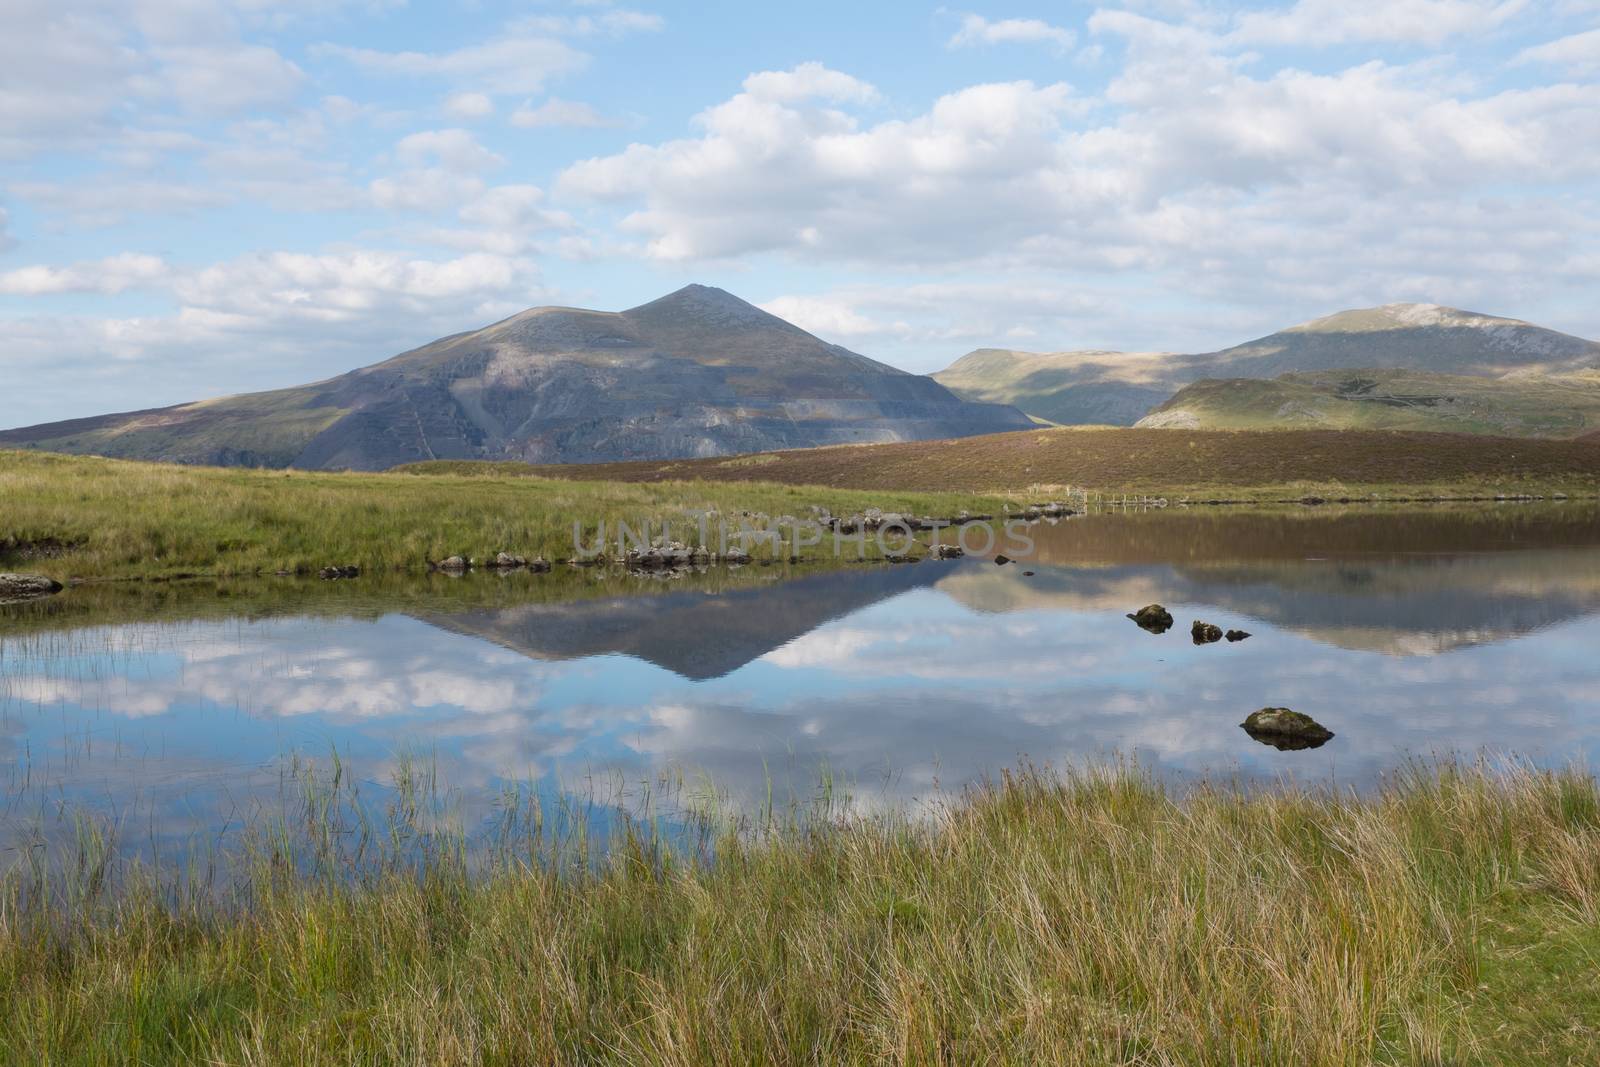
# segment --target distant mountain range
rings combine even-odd
[[[429,459],[510,459],[552,463],[710,456],[821,445],[960,437],[1029,427],[1032,422],[1010,406],[963,401],[927,376],[909,374],[828,343],[717,288],[693,285],[620,314],[552,306],[532,309],[482,329],[444,338],[383,362],[312,385],[0,432],[0,446],[199,464],[373,470]]]
[[[1513,437],[1575,437],[1600,430],[1600,372],[1546,375],[1522,371],[1496,378],[1384,369],[1362,369],[1288,374],[1271,379],[1208,379],[1186,386],[1137,422],[1139,427],[1198,429],[1305,429],[1413,430],[1488,434]]]
[[[1192,392],[1176,414],[1148,424],[1227,428],[1210,420],[1211,413],[1227,407],[1250,428],[1279,425],[1318,426],[1366,425],[1361,419],[1317,421],[1315,404],[1287,423],[1271,416],[1302,383],[1290,382],[1277,390],[1249,389],[1239,379],[1272,379],[1282,375],[1370,368],[1521,382],[1523,390],[1534,377],[1568,375],[1600,368],[1600,344],[1519,321],[1426,304],[1391,304],[1376,308],[1340,312],[1222,351],[1196,354],[1100,351],[1033,353],[999,349],[975,350],[933,377],[958,395],[977,401],[1012,404],[1031,415],[1064,424],[1132,425],[1190,384],[1209,380],[1203,406]],[[1517,411],[1489,412],[1505,395],[1512,410],[1525,405],[1525,395],[1498,387],[1415,383],[1415,392],[1429,395],[1470,394],[1484,424],[1502,428],[1478,432],[1519,432]],[[1472,430],[1471,419],[1427,419],[1378,424],[1400,428]]]

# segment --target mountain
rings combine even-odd
[[[975,350],[933,377],[967,399],[1013,404],[1030,414],[1057,422],[1129,425],[1184,386],[1205,379],[1267,379],[1290,373],[1378,367],[1453,375],[1500,377],[1513,373],[1564,374],[1600,367],[1600,344],[1523,322],[1428,304],[1391,304],[1376,308],[1344,311],[1220,351],[1195,354],[1080,351],[1043,354],[994,349]]]
[[[1497,378],[1382,369],[1287,374],[1271,379],[1208,379],[1186,386],[1137,422],[1138,427],[1198,429],[1385,429],[1487,434],[1509,437],[1575,437],[1600,430],[1600,371],[1546,376],[1522,371]]]
[[[307,386],[0,432],[0,446],[188,463],[369,470],[429,459],[510,459],[554,463],[709,456],[820,445],[957,437],[1023,428],[1033,424],[1014,408],[963,401],[929,378],[907,373],[828,343],[715,287],[694,285],[619,314],[554,306],[531,309],[477,331],[454,335],[365,368]]]

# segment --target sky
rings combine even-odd
[[[1247,5],[1181,0],[945,6],[906,2],[789,4],[323,0],[0,0],[0,427],[142,408],[321,379],[542,303],[624,310],[694,281],[723,287],[828,339],[911,371],[933,372],[975,347],[1205,351],[1344,308],[1416,300],[1505,315],[1600,339],[1600,0],[1313,0]]]

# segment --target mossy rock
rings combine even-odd
[[[1286,708],[1266,707],[1252,713],[1240,725],[1253,739],[1283,750],[1294,750],[1318,747],[1336,736],[1309,716]]]
[[[1129,613],[1127,617],[1132,620],[1141,628],[1149,632],[1159,634],[1164,633],[1172,627],[1174,622],[1172,615],[1161,604],[1150,604],[1133,613]]]

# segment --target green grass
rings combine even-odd
[[[314,571],[324,566],[354,564],[369,570],[415,570],[454,554],[488,560],[501,551],[559,561],[574,556],[573,523],[582,523],[588,542],[602,521],[611,532],[621,520],[638,529],[671,521],[675,538],[693,542],[695,513],[713,510],[737,525],[743,512],[804,517],[813,503],[845,515],[872,506],[941,516],[1000,507],[1001,500],[969,493],[856,491],[757,483],[717,484],[702,481],[654,485],[454,474],[356,474],[183,467],[21,452],[0,452],[0,569],[23,569],[63,579],[154,576],[199,572],[224,575]]]
[[[1493,378],[1392,370],[1345,370],[1287,374],[1274,379],[1209,379],[1185,387],[1143,419],[1143,426],[1220,430],[1271,430],[1316,428],[1346,430],[1403,430],[1527,437],[1576,437],[1600,429],[1600,375],[1590,373]]]
[[[230,897],[164,896],[147,881],[64,876],[47,892],[26,873],[12,874],[0,899],[0,1059],[7,1063],[448,1064],[1062,1063],[1067,1064],[1593,1064],[1600,1056],[1594,962],[1600,918],[1600,789],[1586,774],[1444,766],[1410,773],[1365,797],[1288,788],[1251,792],[1224,782],[1175,796],[1128,767],[1060,776],[1026,770],[913,817],[830,808],[739,823],[709,815],[685,842],[645,816],[614,832],[605,859],[585,862],[580,839],[532,816],[477,865],[446,839],[421,866],[365,862],[358,877],[334,877],[350,848],[319,829],[330,807],[306,793],[315,862],[289,866],[274,834],[263,835],[248,879]],[[83,832],[79,868],[96,868],[96,834]]]

